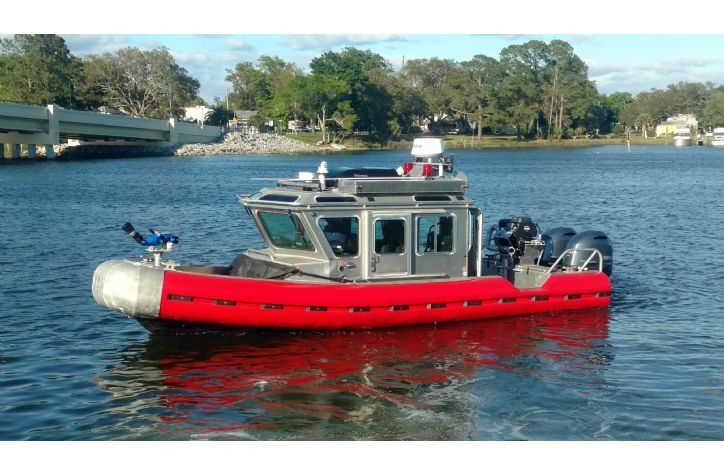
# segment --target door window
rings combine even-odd
[[[375,221],[375,252],[378,254],[401,254],[405,252],[405,223],[403,219],[394,218],[392,219],[379,219]]]
[[[454,251],[454,217],[450,215],[442,215],[438,216],[420,216],[417,220],[417,252],[420,254],[433,253],[450,253]]]

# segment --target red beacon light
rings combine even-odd
[[[404,163],[403,164],[403,174],[406,175],[407,175],[412,171],[413,167],[414,164],[411,162],[406,162]]]
[[[433,170],[433,164],[431,163],[424,163],[423,166],[422,175],[425,176],[432,176]]]

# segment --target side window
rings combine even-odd
[[[454,217],[449,215],[441,216],[419,216],[417,219],[417,252],[421,254],[426,253],[449,253],[453,251],[454,247]]]
[[[263,212],[259,211],[258,216],[272,244],[276,247],[314,251],[314,247],[298,216],[286,213]]]
[[[358,254],[359,234],[359,222],[357,217],[328,217],[319,219],[318,223],[333,251],[336,256],[354,256]]]
[[[380,219],[375,221],[375,252],[379,254],[400,254],[405,252],[405,223],[403,219]]]

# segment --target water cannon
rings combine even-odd
[[[141,246],[147,247],[147,250],[153,254],[154,266],[161,266],[161,258],[164,252],[172,251],[173,245],[179,243],[179,236],[169,233],[161,233],[152,228],[149,228],[151,235],[146,239],[134,228],[132,224],[127,222],[122,226],[122,230]]]

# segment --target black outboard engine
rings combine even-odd
[[[567,227],[557,227],[546,231],[542,236],[542,240],[546,243],[542,253],[538,265],[551,266],[561,255],[567,248],[567,244],[572,237],[576,235],[576,231],[574,229]]]
[[[602,256],[603,262],[602,271],[610,276],[612,272],[612,243],[609,237],[603,232],[593,230],[589,230],[577,234],[568,240],[566,248],[574,250],[563,258],[562,263],[564,267],[573,267],[580,268],[588,262],[584,269],[593,270],[598,270],[600,265],[600,259]],[[598,250],[601,256],[595,253],[590,251],[592,249]]]
[[[539,234],[539,229],[537,225],[533,223],[531,217],[519,216],[508,219],[503,219],[499,220],[499,229],[506,233],[511,246],[516,249],[518,255],[521,256],[525,253],[525,242],[535,239]]]
[[[530,264],[537,260],[540,250],[538,246],[532,244],[539,242],[540,230],[537,224],[534,223],[530,217],[522,216],[518,216],[499,220],[498,226],[491,226],[485,241],[486,248],[491,251],[495,251],[502,256],[509,256],[513,264],[523,263]],[[542,242],[537,243],[542,246]]]

